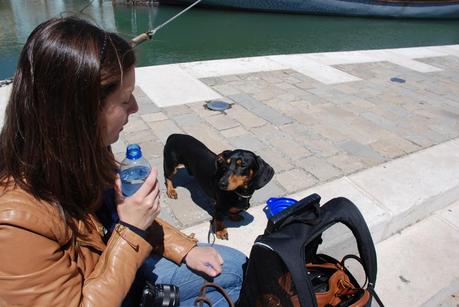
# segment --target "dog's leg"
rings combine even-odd
[[[166,193],[168,197],[173,199],[177,199],[177,193],[174,187],[171,179],[167,178],[166,179],[166,186],[167,190]]]
[[[227,229],[224,224],[224,216],[217,202],[215,209],[214,217],[212,222],[213,222],[215,229],[215,234],[218,239],[227,240],[228,240],[228,233]]]
[[[244,210],[242,210],[238,208],[230,208],[228,211],[228,218],[232,221],[238,222],[243,220],[244,218],[240,213]]]

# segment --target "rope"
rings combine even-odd
[[[147,40],[152,38],[155,33],[163,27],[196,5],[203,0],[197,0],[189,6],[187,7],[183,10],[155,28],[151,30],[141,34],[131,39],[130,43],[132,47],[134,47]]]

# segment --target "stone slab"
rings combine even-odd
[[[376,285],[376,289],[380,297],[386,306],[402,307],[409,306],[436,306],[440,302],[446,299],[448,295],[459,291],[459,249],[455,248],[459,241],[459,231],[441,219],[436,215],[428,218],[382,242],[376,245],[378,261],[378,277]]]
[[[149,98],[159,107],[163,107],[184,104],[199,101],[203,101],[221,98],[221,95],[211,89],[206,85],[176,65],[171,64],[169,65],[162,65],[136,68],[136,83]]]
[[[273,60],[307,76],[311,78],[319,81],[325,84],[333,84],[346,82],[357,81],[361,79],[329,66],[321,64],[313,60],[309,59],[304,55],[280,55],[278,56],[270,56],[269,58]]]
[[[203,78],[220,76],[238,74],[242,74],[254,72],[286,69],[285,66],[269,59],[265,57],[251,57],[249,58],[228,59],[194,62],[179,64],[181,68],[197,78]]]
[[[379,203],[390,212],[393,218],[384,237],[388,237],[401,229],[426,217],[433,211],[443,208],[459,198],[459,177],[456,173],[459,169],[459,144],[454,140],[421,151],[360,172],[349,177],[351,181],[367,192]]]

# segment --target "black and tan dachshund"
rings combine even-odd
[[[164,172],[168,197],[176,199],[177,193],[173,185],[172,180],[178,166],[183,165],[191,176],[195,178],[208,196],[215,201],[215,208],[213,216],[213,221],[217,238],[228,239],[228,233],[223,221],[225,214],[232,220],[239,221],[244,217],[238,214],[250,207],[249,201],[255,190],[262,188],[270,181],[274,174],[273,168],[257,155],[250,151],[240,149],[232,150],[226,150],[217,155],[206,147],[203,143],[191,136],[180,134],[172,134],[168,138],[164,148]]]

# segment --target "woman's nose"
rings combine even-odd
[[[136,113],[139,109],[137,102],[134,96],[132,94],[131,97],[131,102],[130,107],[128,111],[130,115],[131,114]]]

